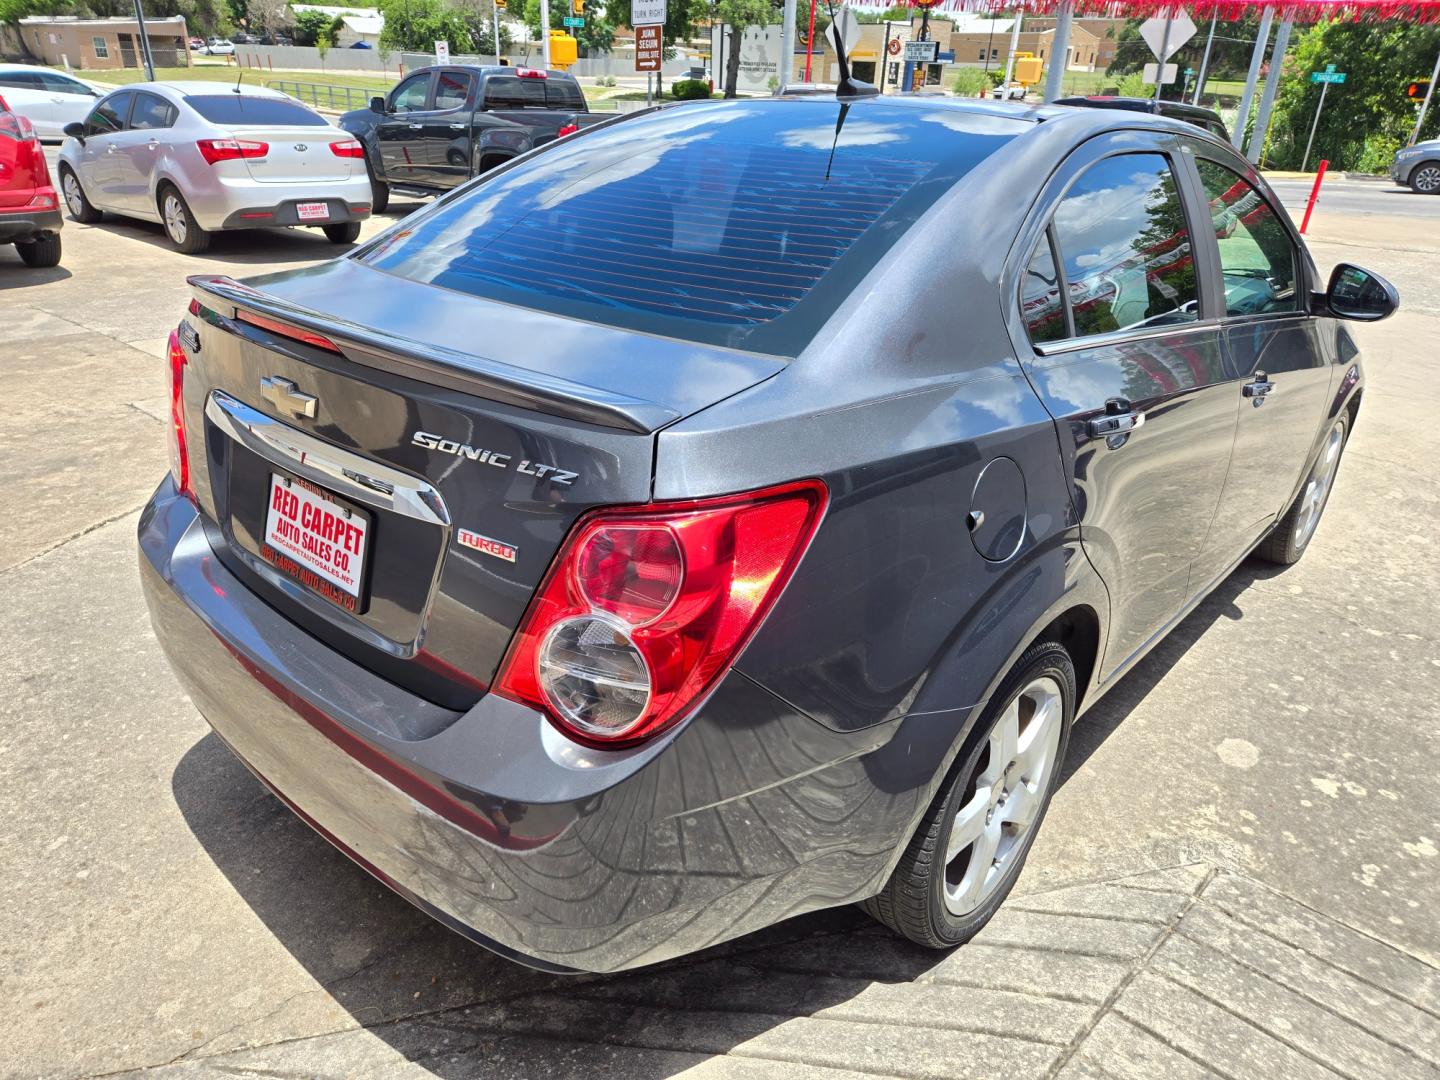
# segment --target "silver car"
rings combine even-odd
[[[1410,186],[1416,193],[1429,194],[1440,193],[1440,138],[1417,143],[1413,146],[1403,148],[1397,153],[1390,170],[1390,176],[1397,184]]]
[[[351,243],[359,236],[360,222],[371,214],[372,196],[361,143],[290,97],[264,88],[202,82],[154,83],[123,87],[99,101],[83,124],[69,124],[60,154],[59,182],[70,216],[83,223],[94,223],[104,211],[161,223],[179,251],[194,254],[206,250],[214,230],[287,226],[319,226],[334,243]]]

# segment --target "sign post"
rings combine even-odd
[[[1164,77],[1177,66],[1166,64],[1170,56],[1193,37],[1198,28],[1186,13],[1173,11],[1165,16],[1155,16],[1145,21],[1139,28],[1140,35],[1156,57],[1158,75],[1155,85],[1155,98],[1159,99],[1164,82],[1173,81],[1174,76]]]
[[[1311,72],[1311,82],[1321,84],[1322,88],[1302,160],[1302,172],[1306,171],[1318,124],[1324,105],[1329,85],[1333,83],[1345,83],[1346,73],[1335,71],[1336,64],[1327,64],[1324,71]]]
[[[1407,145],[1413,146],[1418,139],[1427,112],[1431,102],[1435,82],[1440,79],[1440,54],[1437,58],[1430,82],[1427,86],[1424,98],[1414,129]]]
[[[440,40],[434,41],[434,50],[435,60],[438,65],[445,65],[449,63],[449,48],[448,41]]]
[[[630,23],[635,32],[635,70],[645,72],[647,76],[647,104],[651,104],[651,72],[660,73],[663,57],[663,25],[666,19],[666,0],[631,0],[631,16]],[[542,8],[546,1],[542,0]]]
[[[492,12],[496,63],[498,67],[502,62],[499,13],[507,7],[507,0],[494,0]]]

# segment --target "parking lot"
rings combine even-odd
[[[177,685],[152,637],[136,574],[136,515],[166,468],[163,344],[188,302],[187,273],[261,274],[332,258],[337,249],[316,232],[223,234],[203,258],[175,254],[158,225],[66,222],[62,267],[31,271],[0,247],[4,406],[0,416],[0,591],[7,615],[0,627],[0,898],[0,997],[10,1033],[0,1063],[4,1075],[91,1076],[143,1070],[257,1075],[987,1077],[1440,1075],[1440,705],[1440,439],[1434,417],[1440,405],[1440,201],[1372,182],[1335,180],[1310,227],[1320,268],[1350,260],[1389,276],[1403,296],[1396,318],[1357,329],[1370,383],[1329,510],[1305,559],[1288,572],[1246,563],[1076,728],[1062,785],[1013,898],[975,942],[946,955],[908,945],[849,907],[804,917],[692,957],[626,975],[557,977],[528,970],[470,945],[371,880],[269,795],[211,733]],[[368,238],[401,216],[403,204],[363,228]],[[1279,188],[1293,214],[1303,196],[1290,181]]]

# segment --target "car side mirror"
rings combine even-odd
[[[1399,307],[1398,292],[1392,284],[1379,275],[1353,264],[1341,263],[1334,268],[1324,298],[1324,303],[1330,315],[1338,318],[1369,322],[1382,320],[1394,313]]]
[[[62,132],[68,137],[73,137],[83,144],[84,142],[84,125],[79,122],[72,122],[65,125]]]
[[[382,96],[373,96],[370,100],[370,107],[371,111],[382,115],[386,113],[386,99]]]

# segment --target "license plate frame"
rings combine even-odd
[[[329,202],[296,202],[296,209],[297,219],[301,221],[328,221],[331,216]]]
[[[259,554],[268,564],[304,587],[306,591],[353,615],[363,614],[368,606],[368,578],[373,557],[374,515],[312,482],[272,469],[265,492],[264,529],[260,537]],[[290,498],[281,503],[276,490],[284,490]],[[316,511],[328,511],[329,519]]]

